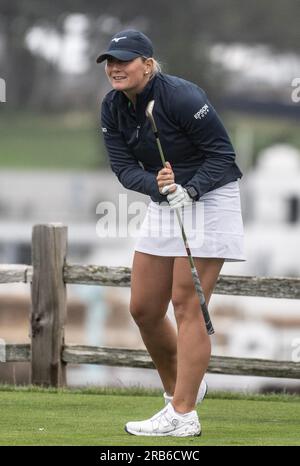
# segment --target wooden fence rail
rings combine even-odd
[[[215,289],[213,294],[244,296],[250,296],[292,299],[300,299],[300,278],[287,278],[285,277],[279,278],[225,275],[220,275]],[[95,265],[82,265],[65,263],[63,267],[63,277],[64,283],[69,284],[96,285],[105,286],[130,287],[130,279],[131,269],[127,267],[110,267]],[[33,267],[28,265],[0,265],[0,283],[32,283]]]
[[[97,364],[143,368],[155,368],[149,355],[145,350],[83,346],[64,345],[64,329],[67,303],[66,292],[66,284],[78,284],[108,286],[129,287],[131,269],[126,267],[107,267],[103,266],[70,264],[66,263],[67,243],[67,227],[60,224],[34,225],[32,237],[32,265],[0,265],[0,283],[29,283],[31,287],[32,306],[31,319],[31,344],[6,344],[6,362],[31,362],[31,380],[34,384],[48,386],[62,386],[66,384],[66,367],[67,363],[78,364]],[[228,295],[257,296],[279,298],[300,299],[300,278],[267,278],[220,275],[214,293]],[[300,379],[300,364],[294,362],[212,356],[208,370],[209,373],[291,378]]]
[[[66,364],[95,364],[113,366],[154,369],[155,367],[147,351],[124,348],[98,347],[93,346],[71,345],[64,345],[62,349],[62,361]],[[300,379],[300,364],[288,361],[278,361],[259,359],[252,359],[216,356],[212,356],[208,369],[208,373],[219,374],[257,376]],[[28,344],[8,344],[6,348],[6,362],[31,362],[31,346]]]

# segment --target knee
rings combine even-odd
[[[146,327],[150,325],[155,322],[157,317],[156,316],[152,309],[145,303],[135,302],[131,302],[130,305],[130,312],[135,322],[138,326],[139,327]]]
[[[198,296],[194,294],[190,295],[184,292],[177,292],[172,295],[172,302],[174,310],[174,314],[178,325],[183,321],[187,320],[192,319],[196,316],[199,311],[199,300]]]
[[[186,311],[187,303],[187,297],[185,293],[179,292],[177,292],[172,294],[172,302],[174,310],[174,314],[177,322],[181,322],[184,318],[186,314],[185,309]]]

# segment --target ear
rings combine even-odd
[[[153,66],[153,62],[151,58],[149,58],[144,62],[145,68],[144,74],[146,75],[149,75],[152,71]]]

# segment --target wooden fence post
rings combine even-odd
[[[66,314],[66,286],[63,279],[63,267],[65,262],[67,247],[67,227],[60,224],[34,225],[32,236],[32,257],[33,273],[31,290],[32,304],[31,327],[31,384],[59,387],[66,384],[66,365],[62,360],[62,347],[64,343],[64,329]]]

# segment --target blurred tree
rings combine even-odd
[[[42,101],[44,106],[47,99],[42,98],[41,88],[37,84],[40,79],[55,79],[57,72],[53,66],[41,58],[32,55],[25,45],[25,37],[32,27],[36,25],[53,28],[62,34],[65,17],[71,13],[84,13],[90,20],[90,29],[88,35],[91,42],[90,53],[91,66],[95,68],[94,63],[95,57],[109,39],[121,27],[140,27],[152,38],[160,59],[167,64],[165,68],[167,72],[177,74],[197,82],[216,98],[223,92],[225,75],[222,70],[211,64],[208,47],[216,43],[263,44],[278,52],[298,52],[298,19],[300,15],[300,0],[254,0],[250,2],[242,2],[238,0],[228,0],[224,2],[217,0],[172,0],[158,0],[146,1],[130,0],[122,2],[118,0],[40,0],[28,0],[19,2],[12,0],[0,0],[0,45],[2,45],[2,59],[0,63],[0,76],[5,78],[9,84],[7,90],[10,106],[33,105],[38,106]],[[34,94],[41,95],[42,100]],[[47,98],[51,98],[48,91]]]

